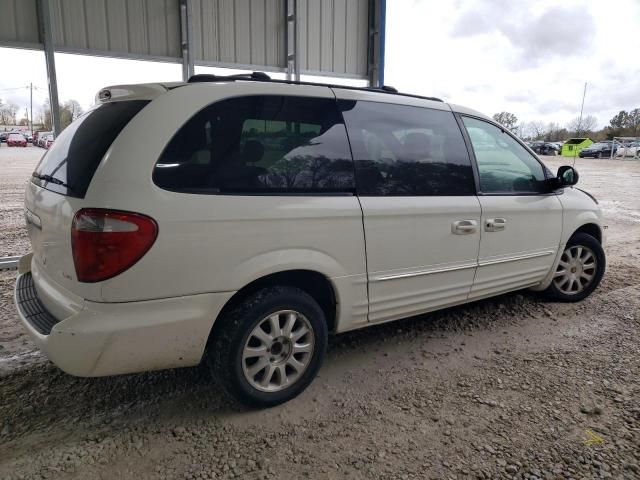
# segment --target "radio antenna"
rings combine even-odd
[[[580,135],[582,127],[582,123],[583,111],[586,94],[587,86],[587,82],[585,82],[582,101],[579,120],[578,125],[578,130],[576,133],[577,138],[580,138]],[[573,167],[575,167],[576,157],[576,152],[574,152],[574,156]]]

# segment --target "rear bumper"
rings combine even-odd
[[[16,283],[15,298],[19,318],[37,345],[53,363],[69,374],[87,377],[112,375],[197,365],[201,360],[213,322],[224,305],[234,292],[211,293],[164,299],[122,303],[100,303],[85,301],[76,312],[63,319],[55,318],[39,300],[38,289],[42,287],[34,282],[29,271],[21,271]]]

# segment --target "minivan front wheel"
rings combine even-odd
[[[603,248],[595,238],[585,233],[577,233],[567,242],[555,272],[552,282],[547,291],[550,296],[558,300],[571,302],[582,300],[592,293],[599,284],[604,273],[606,260]]]
[[[216,333],[209,347],[208,363],[213,373],[227,393],[243,404],[255,407],[269,407],[288,401],[303,391],[315,377],[325,356],[328,332],[324,313],[315,300],[305,292],[295,287],[277,286],[261,290],[251,295],[221,318],[216,328]]]

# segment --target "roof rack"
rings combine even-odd
[[[367,91],[391,94],[428,100],[432,101],[443,102],[441,98],[423,96],[412,94],[398,92],[396,88],[386,85],[379,87],[360,87],[348,86],[325,83],[273,79],[264,72],[255,71],[250,73],[227,75],[197,74],[190,77],[187,82],[188,83],[222,82],[235,81],[263,81],[273,83],[302,85],[319,86],[352,90]]]
[[[193,75],[188,79],[187,83],[216,82],[240,80],[263,81],[273,81],[268,75],[263,72],[251,72],[253,73],[240,74],[236,74],[225,76],[209,74],[197,74]]]

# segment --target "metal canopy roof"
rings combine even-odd
[[[54,52],[72,53],[120,58],[182,63],[184,81],[194,73],[194,65],[286,72],[289,78],[299,80],[300,74],[322,75],[369,80],[371,85],[383,85],[384,33],[385,0],[0,0],[0,46],[44,50],[50,87],[51,105],[58,107]],[[58,133],[57,108],[52,108],[54,129]]]

